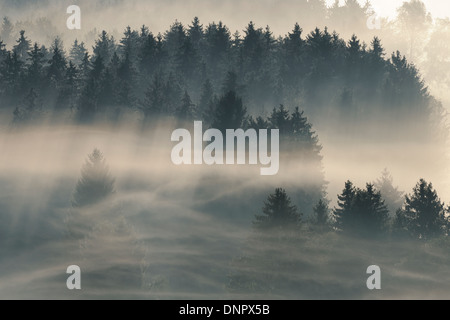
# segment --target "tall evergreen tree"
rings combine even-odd
[[[13,123],[17,125],[30,123],[39,120],[42,115],[42,105],[40,100],[35,90],[32,88],[25,97],[22,103],[22,108],[16,107],[13,113],[14,118],[13,119]]]
[[[409,195],[405,196],[405,200],[404,207],[397,214],[395,225],[395,229],[402,229],[406,230],[415,238],[427,240],[433,237],[445,234],[446,221],[445,214],[444,205],[439,198],[431,183],[427,183],[424,179],[420,179],[420,180],[413,189],[413,193]]]
[[[314,206],[313,211],[315,215],[314,224],[320,231],[323,231],[327,230],[330,224],[330,219],[329,210],[327,202],[323,199],[320,199],[318,203]]]
[[[93,47],[93,52],[92,61],[95,61],[99,56],[101,57],[104,64],[108,64],[110,62],[113,55],[116,49],[116,44],[113,36],[108,36],[108,34],[106,31],[102,31],[102,32],[99,38],[95,42],[94,49]]]
[[[200,49],[200,43],[204,35],[203,26],[200,22],[199,18],[195,16],[192,22],[188,27],[187,33],[190,40],[195,49],[198,50]]]
[[[65,54],[63,50],[61,40],[58,38],[54,40],[53,45],[51,49],[52,53],[52,57],[48,63],[48,67],[47,76],[48,79],[53,85],[56,89],[59,89],[63,82],[65,77],[67,65],[67,61],[65,57]]]
[[[343,230],[347,224],[347,221],[352,214],[353,206],[353,202],[356,195],[356,190],[352,182],[348,180],[345,182],[345,186],[341,194],[337,196],[338,198],[337,207],[333,211],[334,217],[336,224],[337,230]]]
[[[75,207],[84,207],[95,204],[111,196],[114,192],[114,185],[115,179],[111,176],[109,168],[103,155],[98,149],[95,149],[88,157],[81,169],[81,176],[77,183],[73,198],[72,205]]]
[[[86,53],[87,53],[84,42],[79,43],[77,38],[75,40],[70,50],[69,57],[69,59],[73,62],[75,66],[78,66],[82,64]]]
[[[291,200],[284,189],[280,188],[277,188],[274,193],[268,196],[267,200],[264,204],[262,215],[256,215],[255,220],[253,223],[256,228],[262,230],[279,230],[294,229],[298,227],[301,222],[302,214],[298,210],[296,206],[291,204]]]
[[[37,43],[35,43],[32,50],[28,53],[29,57],[28,56],[29,63],[27,72],[27,76],[28,82],[31,87],[39,87],[43,84],[41,82],[43,77],[44,57],[44,53],[42,52],[42,48],[39,47]]]
[[[195,106],[192,102],[190,97],[187,91],[185,91],[183,98],[181,101],[181,105],[178,108],[175,113],[175,115],[178,119],[186,121],[190,121],[194,120],[195,116]]]
[[[25,31],[21,29],[19,38],[16,42],[18,43],[14,46],[13,51],[17,54],[17,58],[24,63],[26,63],[26,60],[28,56],[28,53],[31,48],[31,42],[25,35]]]
[[[4,42],[6,44],[10,46],[13,39],[12,37],[14,28],[12,23],[9,18],[5,16],[3,19],[1,27],[0,37]]]
[[[140,108],[144,115],[144,121],[146,122],[163,114],[166,105],[165,101],[165,97],[163,92],[164,90],[164,86],[162,78],[159,74],[156,74],[151,84],[145,93],[145,97],[142,103]]]
[[[219,99],[217,106],[214,113],[212,127],[220,130],[224,133],[226,129],[237,129],[242,127],[246,118],[247,112],[245,107],[243,106],[242,99],[236,95],[235,91],[229,91]]]
[[[392,214],[402,207],[403,201],[403,192],[399,191],[398,187],[394,187],[393,182],[393,177],[389,172],[386,167],[383,171],[381,176],[374,184],[377,190],[379,190],[384,199],[389,210]]]

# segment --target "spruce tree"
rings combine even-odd
[[[298,210],[296,206],[291,204],[291,200],[284,189],[280,188],[276,188],[275,193],[269,195],[262,210],[264,214],[255,216],[254,226],[258,229],[262,230],[273,229],[283,230],[288,229],[294,229],[298,227],[301,222],[302,214]]]
[[[14,28],[12,23],[8,17],[4,17],[2,23],[0,37],[5,43],[7,45],[11,45],[12,40],[13,30]]]
[[[181,105],[176,109],[175,116],[179,119],[185,121],[190,121],[194,120],[195,116],[195,106],[192,102],[190,97],[187,91],[185,91],[183,98],[181,101]]]
[[[72,206],[77,207],[83,207],[95,204],[105,199],[114,193],[114,184],[115,180],[111,175],[105,159],[102,153],[97,149],[94,150],[88,157],[81,169],[81,176],[77,183],[73,198]]]
[[[352,182],[348,180],[345,184],[345,186],[342,192],[338,197],[337,207],[333,211],[337,229],[342,231],[348,223],[347,222],[353,213],[353,202],[356,195],[356,190]]]
[[[314,224],[320,231],[324,231],[328,228],[330,224],[330,220],[328,204],[327,203],[324,199],[320,199],[318,203],[314,206],[313,211],[315,215]]]
[[[21,29],[19,38],[16,42],[18,43],[14,46],[13,51],[17,54],[17,58],[24,63],[25,63],[27,58],[28,58],[28,53],[31,47],[31,42],[25,35],[25,31]]]
[[[386,167],[383,171],[381,176],[374,184],[377,190],[379,190],[390,212],[393,214],[402,207],[403,201],[403,192],[399,191],[398,187],[394,187],[393,182],[393,177],[389,172]]]
[[[246,108],[243,106],[242,99],[236,95],[235,91],[230,91],[223,96],[219,100],[216,108],[214,114],[212,127],[220,130],[225,133],[226,129],[235,129],[242,128],[246,118]]]
[[[412,194],[405,196],[405,200],[404,207],[397,213],[396,228],[399,229],[405,229],[415,238],[427,240],[433,237],[445,234],[446,221],[444,205],[440,200],[436,192],[433,187],[432,183],[428,183],[423,179],[420,180],[413,189]]]

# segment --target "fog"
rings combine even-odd
[[[8,16],[14,24],[14,38],[5,44],[11,50],[20,30],[25,29],[28,38],[50,48],[55,37],[63,38],[66,57],[75,38],[85,42],[91,56],[86,73],[77,75],[73,91],[64,91],[66,83],[48,75],[49,62],[42,63],[41,74],[33,78],[28,61],[17,82],[1,76],[0,101],[0,299],[316,299],[450,299],[448,233],[435,238],[399,237],[390,219],[384,236],[351,235],[336,228],[334,212],[347,179],[360,189],[378,181],[386,168],[400,194],[410,194],[421,177],[432,184],[449,215],[450,185],[448,129],[449,87],[448,46],[442,45],[450,34],[448,18],[435,4],[424,2],[428,11],[415,10],[422,24],[409,24],[399,18],[401,1],[384,8],[382,1],[374,1],[372,8],[383,16],[379,29],[369,29],[362,7],[328,13],[320,1],[150,1],[13,1],[1,0],[0,17]],[[280,169],[275,176],[260,176],[261,165],[173,165],[171,131],[182,127],[192,131],[193,123],[176,115],[183,91],[193,96],[186,105],[199,107],[207,75],[212,82],[210,101],[193,118],[220,118],[221,101],[227,112],[236,106],[246,107],[239,124],[256,124],[263,128],[289,126],[281,140]],[[167,59],[156,60],[163,71],[145,67],[136,51],[130,65],[138,71],[132,76],[111,74],[113,59],[106,61],[103,75],[95,78],[96,58],[91,49],[103,29],[119,43],[126,25],[138,30],[144,23],[155,36],[168,30],[176,20],[188,26],[196,15],[204,26],[223,20],[232,35],[238,29],[242,40],[250,20],[260,29],[269,24],[276,47],[268,46],[262,59],[257,53],[264,50],[247,50],[247,60],[238,58],[245,48],[230,44],[227,52],[211,56],[208,45],[199,48],[203,70],[179,68],[178,47],[167,49]],[[261,232],[254,225],[276,188],[284,188],[303,219],[298,231]],[[97,147],[103,155],[113,180],[113,192],[89,205],[76,206],[75,196],[91,156]],[[290,70],[284,39],[298,21],[303,29],[301,63],[307,67]],[[312,30],[327,26],[344,40],[330,40],[336,61],[327,56],[327,51],[306,38]],[[73,3],[82,8],[82,30],[66,29],[66,8]],[[368,291],[366,268],[371,265],[381,266],[382,290]],[[315,225],[315,207],[320,199],[328,203],[329,225],[324,230]],[[68,290],[66,268],[71,265],[80,265],[82,290]],[[154,105],[147,103],[149,88],[165,96],[166,113],[151,114]],[[355,33],[361,40],[358,56],[363,58],[361,65],[350,59],[349,38]],[[374,58],[373,36],[379,36],[385,52]],[[411,64],[391,58],[392,51],[401,50]],[[227,104],[226,89],[242,97]],[[112,86],[110,91],[94,91],[100,81]],[[177,95],[166,88],[178,84],[178,102],[168,101]],[[129,57],[114,47],[121,64]],[[392,219],[400,205],[388,209]],[[277,108],[282,103],[286,104],[286,116]],[[87,120],[78,115],[90,107]],[[40,102],[43,111],[33,118]],[[304,114],[294,112],[297,105]],[[242,67],[238,74],[229,73]],[[158,88],[159,75],[163,84]]]
[[[4,299],[66,298],[75,299],[105,298],[208,299],[239,298],[378,298],[382,299],[397,298],[445,298],[448,294],[448,269],[444,267],[448,259],[442,248],[409,241],[395,243],[362,240],[355,244],[353,240],[331,233],[315,235],[306,229],[295,243],[255,238],[251,222],[262,206],[266,195],[276,186],[287,186],[288,193],[308,179],[307,174],[260,177],[258,167],[218,166],[176,166],[170,163],[170,126],[166,124],[143,134],[130,127],[103,127],[63,126],[26,129],[20,132],[2,132],[0,144],[2,235],[0,297]],[[423,172],[426,155],[406,162],[395,154],[388,160],[384,157],[373,158],[373,146],[361,147],[349,158],[331,146],[323,149],[326,180],[330,181],[328,193],[333,200],[347,178],[362,186],[366,181],[374,181],[385,166],[389,166],[397,184],[407,192],[419,178],[411,172]],[[112,199],[84,210],[71,208],[71,200],[81,167],[87,155],[95,147],[100,148],[105,155],[111,171],[116,180],[116,192]],[[257,290],[237,290],[234,286],[228,287],[232,276],[249,273],[248,266],[238,260],[248,255],[256,259],[273,259],[283,264],[285,260],[294,265],[289,268],[264,267],[264,263],[251,267],[251,275],[263,285]],[[365,287],[365,269],[372,264],[381,265],[383,272],[383,291],[371,294]],[[82,272],[82,290],[78,292],[65,289],[65,269],[71,264],[80,265]],[[441,195],[449,194],[441,178],[436,185]],[[291,173],[295,169],[281,168]],[[72,236],[66,232],[72,227]]]

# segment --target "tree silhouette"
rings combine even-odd
[[[347,221],[352,214],[353,204],[354,199],[356,194],[356,190],[352,182],[348,180],[345,182],[345,186],[341,194],[337,196],[338,200],[337,205],[338,207],[333,210],[334,217],[336,221],[336,227],[340,230],[344,229],[347,224]]]
[[[341,195],[338,195],[338,207],[334,209],[334,214],[337,228],[348,233],[366,236],[378,235],[387,232],[388,210],[381,196],[380,192],[375,190],[373,184],[367,184],[365,189],[354,188],[352,182],[347,181]]]
[[[33,88],[32,88],[26,96],[23,102],[22,108],[16,107],[13,113],[14,116],[13,121],[14,124],[24,124],[28,122],[34,121],[40,118],[42,114],[42,106],[37,94]]]
[[[382,196],[385,201],[386,205],[391,213],[395,213],[399,209],[400,209],[403,203],[403,192],[399,191],[397,187],[394,187],[393,182],[393,177],[389,172],[386,167],[382,173],[381,177],[374,183],[375,188],[380,191]]]
[[[114,193],[114,184],[115,180],[111,175],[103,155],[97,148],[89,155],[81,170],[81,176],[77,183],[72,204],[75,207],[83,207],[95,204],[105,199]]]
[[[327,202],[323,199],[320,199],[318,203],[314,206],[313,210],[315,214],[313,224],[317,227],[319,231],[324,231],[328,229],[330,225],[330,219],[329,210]]]
[[[1,30],[0,37],[6,44],[10,44],[12,40],[13,29],[13,25],[12,23],[8,17],[4,17],[2,22],[2,26]]]
[[[246,115],[246,108],[243,106],[242,99],[236,95],[235,91],[229,91],[219,99],[217,106],[214,113],[212,127],[220,130],[224,133],[226,129],[235,129],[242,128]]]
[[[413,189],[412,194],[405,196],[405,200],[404,207],[397,214],[395,225],[396,230],[407,230],[413,237],[426,240],[445,233],[446,222],[444,205],[439,198],[431,183],[427,183],[424,179],[420,179],[420,180]]]
[[[21,29],[19,39],[15,42],[17,42],[13,49],[17,56],[20,61],[25,62],[28,56],[28,53],[31,47],[31,42],[25,35],[25,31]]]
[[[79,43],[77,39],[76,38],[70,50],[69,56],[70,60],[74,63],[75,66],[78,66],[82,64],[84,58],[86,53],[87,53],[84,42]]]
[[[183,97],[181,101],[181,105],[179,107],[176,111],[175,116],[176,114],[177,118],[185,121],[190,121],[194,120],[195,114],[195,106],[192,102],[190,97],[186,90]]]
[[[293,228],[295,229],[301,222],[302,214],[298,212],[297,206],[291,204],[291,200],[284,189],[280,188],[277,188],[274,193],[268,196],[267,200],[264,204],[262,215],[256,215],[253,225],[258,229],[276,229],[281,230]]]

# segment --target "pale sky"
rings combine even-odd
[[[396,9],[401,6],[404,0],[371,0],[372,5],[381,16],[395,17],[396,13]],[[434,18],[444,18],[450,16],[450,1],[446,0],[423,0],[428,10]],[[329,5],[333,4],[335,0],[326,0],[327,4]],[[358,0],[359,3],[364,4],[367,0]],[[345,0],[340,0],[341,4],[345,3]]]

